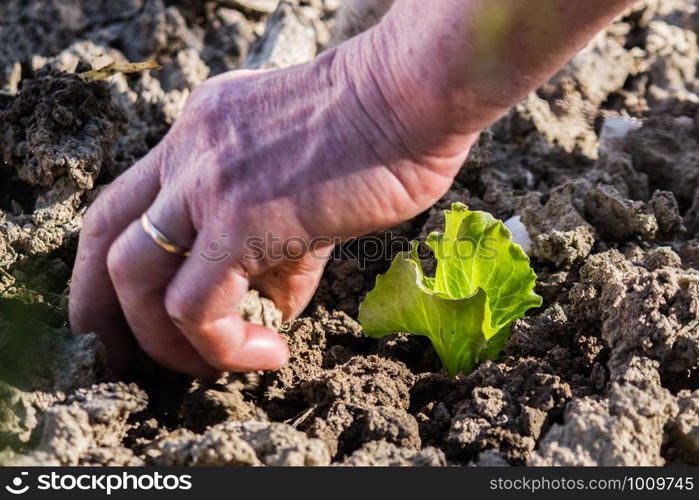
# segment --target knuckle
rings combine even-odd
[[[173,322],[195,347],[200,355],[208,365],[219,371],[233,370],[238,365],[237,360],[240,343],[244,338],[240,336],[241,332],[234,329],[227,334],[225,341],[222,339],[220,327],[211,315],[207,313],[206,302],[207,298],[197,296],[190,291],[178,290],[171,285],[168,289],[165,296],[165,309]]]
[[[202,304],[204,298],[198,297],[194,292],[185,290],[173,285],[167,289],[165,296],[165,309],[172,320],[177,324],[188,328],[186,329],[199,328],[204,324],[205,319],[202,313],[203,309]]]
[[[159,181],[161,185],[166,185],[172,177],[176,174],[179,155],[177,148],[178,141],[177,137],[178,133],[174,126],[166,137],[154,148],[150,152],[150,159],[152,163],[154,171],[157,173]]]
[[[219,86],[210,80],[208,80],[193,90],[190,95],[186,103],[186,112],[191,115],[200,117],[200,119],[203,119],[202,115],[206,115],[212,113],[217,112],[220,105],[221,93]]]
[[[191,90],[186,102],[187,109],[188,108],[195,106],[203,99],[208,95],[210,95],[215,80],[210,78],[206,80]]]
[[[107,269],[111,278],[114,283],[125,281],[129,277],[130,271],[130,259],[127,252],[122,238],[118,238],[110,247],[107,254]]]
[[[104,200],[104,192],[102,195],[97,197],[93,203],[84,214],[81,232],[81,236],[86,236],[90,237],[100,233],[108,222],[107,215],[107,205]]]

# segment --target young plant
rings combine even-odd
[[[529,264],[529,258],[519,246],[512,242],[511,234],[501,221],[484,212],[469,211],[464,204],[455,203],[450,210],[445,211],[445,233],[432,232],[425,241],[433,252],[437,262],[435,277],[425,276],[419,257],[417,244],[413,243],[412,250],[397,256],[386,274],[377,277],[375,288],[369,293],[359,308],[359,320],[366,335],[377,339],[396,332],[404,332],[429,337],[444,366],[451,375],[471,372],[477,363],[489,359],[495,359],[503,349],[513,321],[524,316],[526,310],[542,305],[542,298],[534,292],[536,276]]]

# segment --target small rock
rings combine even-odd
[[[316,34],[311,20],[305,17],[302,10],[296,8],[288,2],[282,1],[269,19],[264,34],[261,39],[251,46],[250,51],[244,65],[245,69],[261,69],[282,68],[308,62],[316,56],[317,50]]]

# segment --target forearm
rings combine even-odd
[[[459,138],[477,133],[552,75],[604,26],[631,4],[634,0],[442,0],[431,2],[420,0],[398,0],[380,25],[342,47],[348,58],[357,91],[364,102],[384,101],[396,116],[393,120],[410,128],[422,122],[432,134],[419,133],[419,148],[430,150],[434,147],[429,141],[438,139],[459,149]],[[388,128],[396,127],[396,123],[387,123]],[[387,119],[377,115],[378,122]]]

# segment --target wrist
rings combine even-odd
[[[342,44],[327,54],[332,60],[332,78],[340,87],[345,95],[343,101],[345,109],[354,109],[355,114],[361,115],[359,120],[365,122],[376,138],[389,146],[394,159],[408,160],[421,165],[462,162],[481,130],[466,130],[458,126],[459,121],[443,85],[447,83],[434,75],[421,80],[411,73],[413,66],[404,56],[406,48],[400,46],[406,37],[400,35],[398,26],[394,21],[386,20],[370,30]]]

